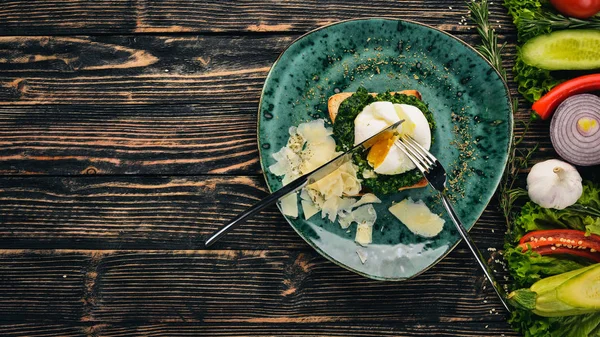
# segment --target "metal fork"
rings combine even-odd
[[[486,277],[492,285],[499,298],[506,309],[510,314],[511,310],[506,300],[506,294],[501,286],[497,283],[492,274],[489,267],[485,262],[480,252],[459,219],[452,206],[447,195],[447,191],[446,184],[447,180],[446,171],[438,160],[428,151],[411,137],[407,135],[403,135],[400,140],[396,140],[395,144],[415,165],[423,174],[431,186],[440,193],[444,207],[445,207],[453,223],[473,254]]]

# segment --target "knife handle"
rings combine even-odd
[[[307,183],[308,179],[304,176],[292,182],[264,198],[240,214],[230,222],[211,235],[205,242],[205,247],[209,247],[217,241],[223,236],[248,218],[259,212],[265,208],[277,202],[281,198],[301,188]]]

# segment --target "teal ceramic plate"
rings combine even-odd
[[[273,191],[282,187],[281,178],[270,173],[268,167],[276,162],[271,156],[287,143],[289,127],[317,118],[327,119],[327,98],[340,91],[354,91],[361,85],[371,92],[398,91],[406,89],[418,89],[434,115],[437,125],[431,151],[444,165],[449,173],[451,194],[457,212],[467,229],[471,228],[484,210],[498,185],[506,161],[509,144],[512,134],[512,109],[508,89],[496,71],[480,54],[460,40],[446,33],[415,22],[375,18],[340,22],[313,31],[296,40],[277,60],[268,74],[261,97],[258,121],[258,139],[261,163],[269,189]],[[351,226],[349,232],[317,215],[306,221],[301,213],[298,219],[286,218],[292,227],[313,247],[324,256],[343,267],[370,278],[386,280],[403,280],[419,274],[437,262],[457,244],[459,236],[443,209],[436,194],[429,186],[380,197],[383,202],[376,205],[378,218],[373,230],[373,243],[367,247],[361,247],[354,242],[356,225]],[[388,212],[388,206],[407,197],[424,200],[435,213],[442,214],[446,221],[443,231],[435,238],[425,238],[415,235]],[[367,259],[363,264],[357,251]]]

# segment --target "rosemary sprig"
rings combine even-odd
[[[521,188],[516,188],[515,183],[518,177],[519,172],[527,167],[530,158],[537,148],[537,145],[530,149],[526,150],[519,149],[518,146],[523,140],[528,131],[531,121],[524,122],[524,130],[520,135],[513,138],[510,145],[507,162],[498,190],[498,195],[500,208],[503,214],[508,228],[510,228],[510,222],[512,215],[513,206],[516,200],[522,196],[527,195],[527,191]],[[496,31],[490,26],[489,19],[488,1],[486,0],[467,2],[472,21],[476,24],[478,33],[481,38],[481,44],[475,48],[482,53],[506,81],[506,72],[502,65],[502,61],[501,54],[505,47],[506,42],[501,45],[498,44]],[[513,99],[513,111],[517,111],[518,105],[518,99]]]
[[[538,149],[538,143],[529,149],[523,150],[517,147],[523,140],[529,129],[532,119],[530,119],[526,122],[522,121],[524,128],[520,135],[513,138],[510,147],[506,167],[501,180],[498,191],[499,205],[505,219],[508,228],[510,228],[510,223],[512,216],[514,203],[522,196],[527,196],[527,190],[514,186],[520,171],[528,167],[529,161],[532,155]],[[513,100],[513,110],[516,111],[517,100]]]
[[[506,41],[501,45],[498,44],[497,35],[494,29],[490,26],[489,19],[488,0],[477,1],[467,2],[471,18],[476,25],[477,31],[481,38],[481,44],[475,47],[494,67],[506,82],[506,72],[502,65],[501,54],[506,45]]]
[[[589,29],[600,29],[600,17],[596,16],[585,20],[570,17],[566,17],[560,14],[547,11],[532,10],[526,10],[519,14],[518,18],[515,20],[519,36],[519,39],[524,41],[530,38],[553,31],[570,28]]]

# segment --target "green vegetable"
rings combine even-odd
[[[422,111],[429,123],[430,128],[433,132],[435,125],[433,117],[426,104],[415,96],[410,96],[402,94],[390,94],[389,92],[381,93],[374,97],[363,87],[359,87],[354,94],[342,102],[339,108],[333,128],[333,137],[336,139],[338,151],[345,151],[351,148],[354,143],[354,121],[358,114],[368,105],[377,101],[387,101],[397,104],[407,104],[412,105],[418,108]],[[413,185],[422,179],[422,174],[415,169],[398,175],[379,175],[374,178],[363,179],[362,185],[370,189],[376,194],[388,194],[396,192],[400,188]],[[366,159],[366,153],[362,154],[356,154],[353,158],[355,163],[358,167],[358,175],[361,176],[363,171],[371,168]]]
[[[588,19],[580,19],[571,17],[567,17],[554,11],[551,7],[537,0],[505,0],[504,4],[513,19],[513,22],[517,28],[518,38],[520,42],[526,41],[536,36],[549,33],[553,31],[568,29],[600,29],[600,16],[595,16]]]
[[[518,307],[523,309],[532,311],[538,315],[546,317],[552,317],[578,315],[595,312],[600,309],[600,295],[598,291],[600,286],[596,280],[600,275],[600,263],[543,279],[535,283],[528,289],[524,288],[511,292],[508,296],[509,301]]]
[[[525,41],[536,36],[549,33],[553,31],[568,29],[600,29],[600,17],[594,17],[584,20],[571,17],[566,17],[562,15],[548,11],[534,10],[536,11],[524,10],[519,16],[516,23],[518,32],[518,37],[520,41]]]
[[[523,42],[540,35],[550,33],[554,31],[568,28],[591,29],[600,29],[600,16],[584,20],[573,18],[568,18],[561,15],[553,13],[553,9],[547,3],[543,3],[537,0],[505,0],[504,4],[512,18],[517,28],[518,40]],[[555,86],[564,80],[555,77],[547,70],[542,69],[529,65],[523,61],[521,50],[517,46],[517,56],[513,70],[515,77],[514,79],[518,86],[518,90],[523,96],[527,100],[532,103],[538,100],[546,93]]]
[[[550,74],[550,71],[534,67],[529,65],[523,61],[521,49],[517,46],[517,56],[513,70],[518,87],[518,91],[530,102],[534,102],[538,100],[547,92],[562,81],[555,78]]]
[[[551,276],[559,274],[584,267],[591,263],[583,258],[578,258],[566,259],[554,256],[543,256],[531,250],[523,251],[519,248],[515,248],[508,244],[504,252],[504,257],[508,264],[510,273],[514,281],[513,289],[528,287],[545,277]]]
[[[600,68],[600,31],[592,30],[564,30],[538,36],[527,41],[521,49],[523,61],[532,66],[543,69],[552,70],[586,70]]]
[[[513,327],[517,327],[524,337],[564,337],[568,336],[583,337],[596,337],[600,336],[600,313],[594,313],[574,316],[552,317],[541,317],[536,315],[530,311],[524,310],[514,310],[509,322]]]
[[[589,182],[583,183],[583,193],[575,205],[559,210],[544,208],[530,201],[525,204],[522,209],[520,215],[515,221],[511,233],[512,241],[517,242],[525,233],[535,230],[558,229],[574,229],[584,231],[587,233],[600,234],[600,217],[593,215],[595,210],[600,210],[600,189],[594,186]]]
[[[476,1],[467,2],[467,3],[472,21],[476,24],[477,31],[481,39],[481,43],[475,47],[494,67],[499,73],[504,81],[506,82],[507,78],[505,69],[502,65],[502,53],[507,43],[505,42],[499,46],[497,33],[490,24],[489,19],[488,0],[481,0],[476,2]]]
[[[577,274],[556,288],[556,298],[560,301],[576,308],[580,308],[594,310],[600,310],[600,284],[598,281],[600,278],[600,264],[597,264],[592,267],[585,268],[583,272]]]
[[[504,257],[513,280],[510,290],[530,287],[542,279],[579,269],[590,265],[590,261],[585,259],[571,256],[542,256],[530,250],[524,252],[519,248],[514,248],[514,243],[519,241],[523,234],[530,231],[547,229],[568,228],[588,230],[591,234],[600,229],[598,221],[600,217],[600,187],[593,186],[590,182],[585,182],[583,186],[583,193],[576,204],[561,211],[544,209],[530,202],[523,207],[521,212],[511,227],[505,246]],[[585,337],[600,337],[600,316],[599,312],[573,316],[551,317],[542,317],[529,310],[517,309],[511,315],[509,323],[526,337],[580,336]]]

